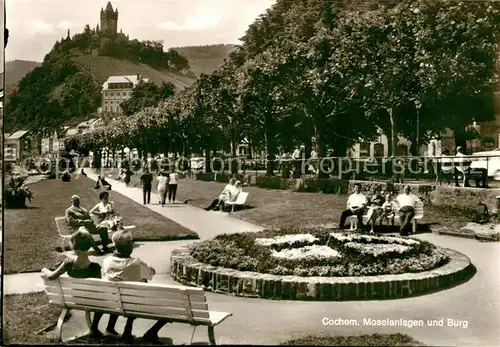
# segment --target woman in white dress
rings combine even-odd
[[[167,194],[168,176],[162,171],[160,171],[157,178],[158,183],[157,188],[159,198],[160,202],[161,205],[164,206],[166,199]]]
[[[109,191],[103,191],[98,195],[101,201],[88,212],[96,218],[96,224],[100,227],[104,227],[110,230],[116,230],[118,226],[122,226],[122,220],[120,216],[116,213],[114,209],[113,202],[109,201]]]

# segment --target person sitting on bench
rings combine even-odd
[[[84,227],[82,227],[72,235],[71,240],[74,256],[67,257],[59,266],[56,270],[52,271],[46,268],[42,268],[42,276],[50,280],[58,279],[62,275],[67,273],[69,277],[78,278],[101,278],[101,267],[98,263],[90,261],[88,254],[88,251],[94,243],[92,236],[86,231]],[[103,315],[103,312],[94,312],[94,317],[90,328],[91,332],[90,337],[95,338],[103,337],[103,335],[98,328],[99,322]],[[106,330],[107,333],[113,335],[118,335],[111,323],[116,322],[118,315],[110,315],[108,326]]]
[[[408,229],[415,214],[415,205],[420,199],[415,195],[410,193],[411,189],[409,185],[404,186],[404,193],[397,196],[395,200],[396,205],[399,207],[398,212],[399,217],[401,225],[400,228],[400,236],[408,236]]]
[[[225,201],[235,201],[237,196],[233,196],[236,194],[240,194],[239,193],[235,188],[236,180],[232,177],[229,182],[225,187],[219,197],[219,198],[213,200],[212,202],[205,210],[209,211],[221,206]]]
[[[132,258],[131,255],[133,251],[133,237],[131,233],[127,231],[118,231],[111,237],[116,249],[115,253],[107,257],[103,261],[102,272],[105,279],[109,281],[120,281],[147,282],[151,280],[155,274],[155,269],[151,267],[138,258]],[[158,333],[163,326],[171,321],[164,319],[159,319],[143,336],[143,340],[149,343],[158,344],[159,340]],[[122,341],[126,343],[132,344],[134,337],[132,334],[132,328],[135,317],[128,317],[122,336]],[[114,330],[114,325],[117,321],[111,322],[107,325]]]
[[[361,184],[357,183],[354,186],[354,193],[349,196],[347,203],[348,209],[342,212],[339,225],[340,229],[344,229],[346,219],[350,216],[356,215],[358,220],[358,230],[363,230],[363,215],[366,209],[367,201],[366,196],[361,193]]]
[[[115,211],[113,202],[109,201],[109,191],[102,191],[99,195],[100,202],[93,207],[88,214],[95,216],[96,222],[98,223],[98,227],[116,231],[119,224],[121,224],[121,218]]]
[[[83,227],[91,234],[98,234],[102,241],[102,252],[97,246],[97,244],[93,243],[92,247],[100,254],[108,252],[109,237],[107,228],[103,227],[97,226],[91,218],[89,213],[87,210],[80,206],[80,197],[77,195],[73,195],[71,198],[72,205],[66,209],[65,214],[67,222],[71,227],[76,228]]]

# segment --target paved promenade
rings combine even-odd
[[[222,344],[278,344],[283,341],[306,334],[332,334],[339,335],[373,333],[406,333],[427,345],[442,346],[500,346],[500,273],[497,266],[500,260],[500,243],[482,243],[475,240],[457,238],[432,234],[423,234],[416,237],[443,247],[451,248],[468,255],[478,270],[476,275],[468,282],[454,288],[428,295],[398,300],[379,301],[333,302],[278,301],[242,298],[219,294],[206,293],[211,310],[232,312],[234,316],[215,329],[216,339]],[[163,207],[152,204],[149,208],[198,233],[202,239],[209,238],[218,233],[260,229],[258,227],[224,214],[206,212],[191,206],[173,207]],[[177,241],[173,242],[140,242],[133,255],[139,257],[159,270],[152,282],[174,284],[168,273],[170,253],[172,249],[194,241]],[[363,318],[386,319],[431,320],[444,318],[445,327],[393,327],[364,325]],[[163,327],[159,337],[170,338],[177,345],[189,340],[191,329],[188,325],[174,324]],[[85,332],[86,326],[82,312],[73,312],[73,316],[65,327],[64,337],[68,337]],[[142,194],[139,188],[127,188],[122,184],[109,179],[114,191],[121,193],[142,204]],[[324,326],[322,320],[326,318],[357,319],[358,325]],[[140,336],[152,325],[151,321],[138,319],[134,325],[134,335]],[[206,329],[199,327],[193,342],[208,342]],[[465,322],[461,327],[447,327],[448,319]],[[117,325],[118,332],[122,330],[125,320],[120,318]],[[6,276],[6,292],[9,287],[9,276]],[[107,321],[106,317],[102,322],[102,331]],[[152,202],[157,203],[156,196],[152,196]],[[102,263],[102,256],[94,260]]]

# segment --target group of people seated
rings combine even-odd
[[[241,182],[233,178],[231,178],[229,182],[225,187],[219,197],[213,200],[213,201],[209,206],[204,209],[208,211],[213,210],[218,210],[222,211],[225,207],[225,203],[230,202],[234,202],[237,200],[238,196],[242,191]]]
[[[69,277],[80,278],[101,278],[111,281],[123,281],[146,282],[151,281],[156,270],[139,259],[131,257],[134,241],[132,233],[123,227],[122,219],[114,210],[113,203],[109,201],[109,191],[102,191],[99,196],[100,202],[88,212],[80,204],[80,197],[76,195],[71,197],[72,204],[66,211],[66,218],[70,226],[76,229],[71,238],[73,253],[69,256],[53,271],[46,268],[42,269],[42,277],[52,281],[66,273]],[[109,252],[108,244],[109,244],[108,230],[115,230],[111,240],[115,247],[115,252],[104,258],[103,265],[90,261],[88,251],[93,247],[100,254]],[[169,322],[168,320],[159,320],[142,336],[145,342],[156,344],[159,342],[158,333],[161,328]],[[128,344],[133,342],[132,328],[135,318],[127,318],[126,324],[121,337],[122,341]],[[91,336],[97,338],[103,335],[99,330],[98,325],[104,313],[95,312],[91,326]],[[119,336],[114,327],[120,315],[111,314],[106,328],[106,334]],[[91,234],[99,234],[101,238],[103,247],[102,252],[97,246]]]
[[[416,203],[420,201],[418,197],[411,193],[410,185],[406,185],[403,190],[403,193],[395,197],[390,193],[383,194],[381,186],[376,188],[372,197],[368,198],[361,192],[361,184],[357,183],[354,186],[354,193],[349,196],[347,203],[347,209],[342,212],[339,225],[341,229],[344,229],[347,218],[351,216],[356,216],[358,223],[358,231],[364,231],[363,217],[365,214],[370,226],[370,233],[374,233],[374,229],[378,219],[381,225],[386,221],[393,225],[396,211],[401,221],[400,230],[400,236],[408,236],[411,228],[411,222],[415,214]]]
[[[128,231],[121,229],[114,233],[112,239],[116,249],[114,253],[106,257],[103,261],[103,265],[90,261],[87,251],[93,246],[93,238],[85,229],[80,229],[73,234],[71,240],[74,253],[63,261],[56,270],[52,271],[46,268],[42,269],[42,276],[50,280],[54,280],[66,273],[68,276],[76,278],[101,278],[112,282],[122,281],[147,282],[151,280],[155,274],[155,269],[151,267],[139,259],[131,257],[133,249],[133,235]],[[158,333],[163,326],[170,322],[167,320],[163,319],[158,321],[143,335],[143,341],[154,344],[159,343]],[[128,317],[126,323],[124,330],[121,336],[121,340],[128,344],[133,343],[134,338],[132,332],[134,317]],[[98,338],[103,336],[98,327],[103,314],[95,311],[91,326],[91,337]],[[120,336],[115,327],[119,315],[115,314],[110,314],[106,330],[107,335]]]
[[[98,254],[103,254],[109,252],[108,247],[109,241],[108,230],[117,230],[123,227],[121,217],[115,212],[114,205],[109,199],[109,191],[102,191],[99,195],[100,202],[97,204],[89,211],[81,206],[81,198],[77,195],[73,195],[71,198],[71,206],[65,210],[65,214],[68,225],[74,229],[83,230],[90,234],[95,234],[99,235],[102,241],[102,250],[100,250],[95,242],[93,242],[92,247],[96,250]]]

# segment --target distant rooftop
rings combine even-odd
[[[141,79],[145,83],[149,82],[149,78],[144,78],[143,79],[141,75],[125,75],[121,76],[110,76],[107,80],[103,85],[103,89],[105,90],[109,89],[109,83],[132,83],[134,87],[138,84]]]
[[[11,139],[14,140],[22,138],[22,137],[28,133],[28,131],[26,131],[20,130],[22,131],[18,131],[9,136],[8,139],[11,140]]]

